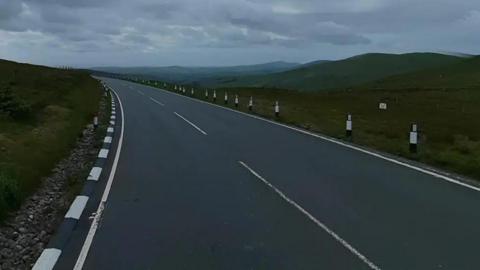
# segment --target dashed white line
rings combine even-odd
[[[89,197],[85,196],[77,196],[74,201],[71,205],[68,211],[65,216],[65,218],[70,218],[79,219],[89,199]]]
[[[112,166],[108,180],[100,203],[97,209],[97,211],[90,228],[78,258],[74,267],[74,270],[80,270],[82,269],[88,254],[90,248],[101,218],[105,204],[107,200],[112,186],[118,163],[122,147],[124,130],[124,119],[123,106],[121,101],[119,97],[116,92],[112,90],[114,94],[115,94],[120,105],[121,119],[121,129],[116,154]]]
[[[104,139],[104,143],[112,143],[112,137],[110,136],[106,136]]]
[[[33,267],[32,270],[48,270],[53,269],[60,256],[62,252],[61,250],[54,248],[47,248],[49,249],[44,249],[40,256]]]
[[[335,239],[338,242],[346,248],[372,269],[377,270],[381,269],[377,266],[357,250],[350,244],[329,228],[308,212],[302,207],[294,201],[288,197],[281,191],[273,185],[252,169],[248,165],[241,161],[238,162],[252,174],[259,179],[276,193],[283,199],[290,204],[296,208],[301,212],[309,219]]]
[[[196,129],[204,135],[207,135],[207,133],[191,122],[184,117],[179,114],[176,112],[174,112],[175,115],[182,119]]]
[[[151,97],[150,98],[151,100],[156,103],[162,106],[164,106],[166,105],[161,102]]]

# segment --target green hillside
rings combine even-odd
[[[69,153],[86,124],[90,122],[95,112],[98,112],[98,107],[102,92],[99,84],[86,73],[70,70],[64,70],[24,64],[0,60],[0,220],[5,216],[6,212],[19,206],[22,200],[38,186],[42,177],[48,175],[56,163]]]
[[[445,66],[433,68],[415,72],[392,76],[359,86],[362,88],[373,89],[448,89],[471,88],[480,88],[480,56],[475,56],[477,57],[467,58],[460,62]]]
[[[322,62],[318,64],[308,65],[292,70],[284,72],[257,76],[244,76],[233,78],[225,78],[212,85],[216,87],[260,87],[312,91],[329,89],[344,88],[394,75],[436,67],[454,64],[462,61],[464,58],[453,56],[431,53],[413,53],[400,55],[388,54],[366,54],[338,61]]]

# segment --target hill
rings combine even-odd
[[[296,63],[290,63],[278,61],[269,63],[253,65],[218,67],[183,67],[179,66],[159,67],[93,67],[91,70],[118,74],[131,75],[144,79],[153,79],[166,81],[174,83],[184,83],[184,84],[215,81],[215,78],[222,77],[231,77],[251,75],[260,75],[289,70],[300,65]]]
[[[462,61],[450,65],[432,68],[428,69],[399,75],[395,75],[372,82],[361,85],[359,88],[375,89],[449,89],[472,88],[476,88],[480,87],[480,56],[474,56],[476,57],[467,58]]]
[[[361,55],[338,61],[331,61],[308,64],[292,70],[272,74],[251,76],[243,76],[221,80],[212,85],[216,87],[256,87],[290,89],[297,90],[312,91],[329,89],[344,88],[380,79],[386,77],[430,68],[449,65],[461,62],[465,58],[455,56],[431,53],[412,53],[399,55],[391,54],[369,54]]]
[[[64,70],[0,60],[0,221],[7,212],[19,206],[22,200],[38,186],[42,177],[48,175],[57,162],[69,153],[86,124],[90,122],[93,116],[98,110],[99,103],[102,93],[100,86],[89,74],[72,70]]]

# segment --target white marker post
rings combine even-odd
[[[351,138],[352,134],[352,118],[351,114],[349,114],[347,115],[346,126],[346,136],[349,138]]]
[[[253,98],[251,95],[249,102],[249,106],[248,104],[249,111],[252,111],[253,107]]]
[[[216,91],[217,90],[214,90],[213,93],[213,102],[216,102],[216,96],[217,98]]]
[[[229,93],[225,92],[224,101],[225,104],[228,104],[228,94]]]
[[[183,94],[186,94],[186,88],[184,86],[182,92],[183,90]]]
[[[279,117],[280,108],[279,103],[278,101],[275,101],[274,110],[276,118],[277,117]]]
[[[93,121],[93,125],[95,130],[98,126],[98,116],[94,116]]]
[[[417,153],[418,137],[417,124],[412,124],[411,127],[409,142],[410,142],[410,152],[413,153]]]
[[[239,100],[238,95],[235,95],[235,102],[234,100],[235,104],[235,107],[238,107]]]
[[[208,90],[205,90],[205,99],[208,99]]]
[[[192,88],[191,91],[191,95],[194,96],[194,88]]]

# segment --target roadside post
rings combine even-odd
[[[208,90],[205,90],[205,99],[208,99]]]
[[[412,124],[411,127],[409,142],[410,142],[410,152],[413,153],[417,153],[418,149],[418,129],[417,124]]]
[[[229,93],[225,92],[224,100],[224,104],[228,104],[228,94]]]
[[[350,114],[347,115],[346,126],[346,136],[349,138],[353,137],[352,136],[352,115]]]
[[[253,107],[253,98],[251,95],[248,106],[249,111],[252,111]]]
[[[194,96],[194,88],[192,88],[191,91],[191,95]]]
[[[216,94],[216,90],[213,90],[213,102],[216,102],[216,96],[217,98]]]
[[[93,119],[93,123],[94,129],[97,129],[98,127],[98,117],[96,114]]]
[[[239,100],[238,95],[235,95],[235,107],[238,107]]]
[[[275,101],[274,109],[275,115],[278,119],[279,116],[280,109],[279,102],[277,101]]]

